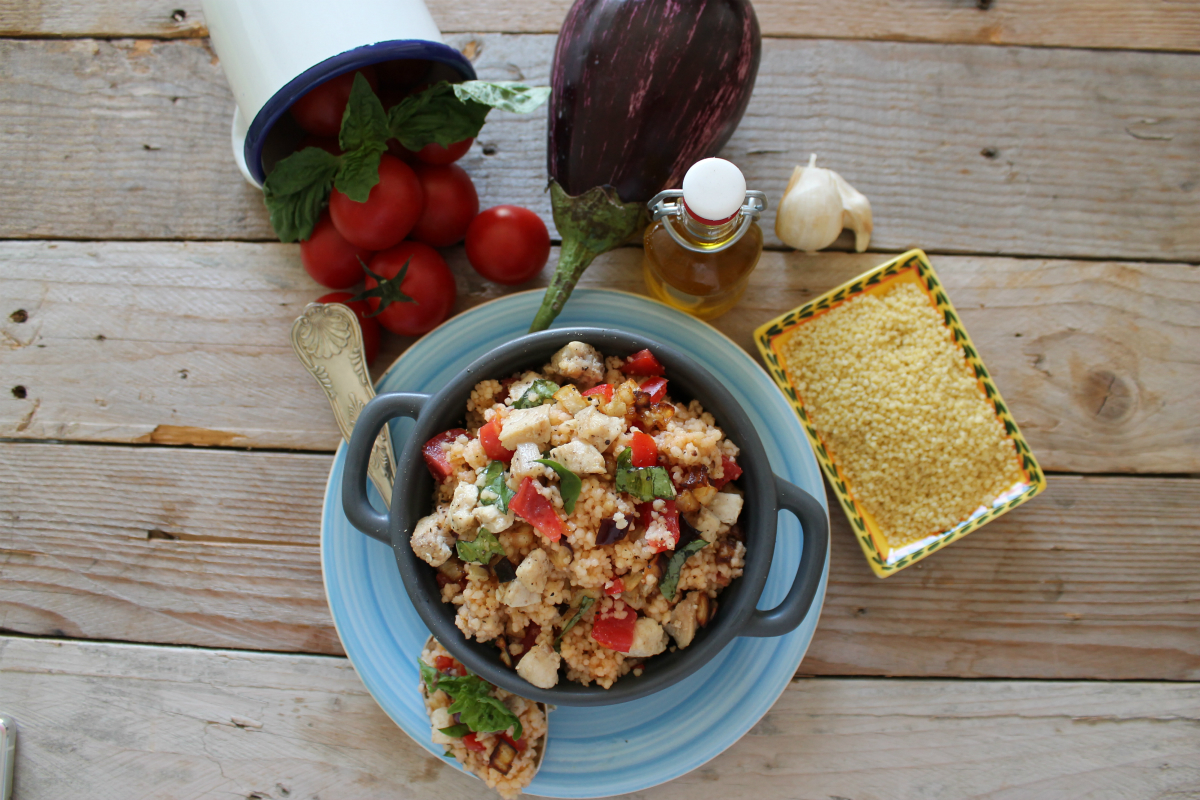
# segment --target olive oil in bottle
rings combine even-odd
[[[649,204],[654,220],[645,232],[643,268],[647,289],[655,298],[702,319],[710,319],[728,311],[738,302],[761,255],[763,238],[757,219],[767,205],[762,192],[747,191],[744,177],[735,165],[722,159],[710,158],[695,163],[685,175],[682,189],[659,193]]]

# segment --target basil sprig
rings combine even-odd
[[[455,738],[461,738],[471,731],[468,725],[460,723],[460,724],[450,726],[438,729],[440,732],[448,736]]]
[[[378,167],[389,140],[395,138],[407,149],[416,151],[432,142],[444,146],[477,136],[491,108],[526,114],[543,104],[549,97],[550,87],[529,87],[521,83],[471,81],[455,84],[442,81],[417,94],[410,95],[388,111],[360,72],[354,78],[339,136],[342,155],[333,155],[318,147],[308,147],[279,161],[264,183],[264,197],[274,231],[283,243],[309,239],[333,186],[356,202],[365,202],[379,180]]]
[[[674,600],[682,568],[687,559],[693,554],[709,544],[704,539],[695,539],[674,553],[670,558],[659,583],[659,587],[662,594],[667,600]]]
[[[439,689],[445,691],[455,701],[446,709],[449,714],[459,713],[460,725],[466,725],[472,732],[499,732],[512,728],[514,740],[522,739],[523,727],[517,716],[497,698],[490,695],[493,685],[473,674],[461,677],[442,674],[423,661],[418,660],[421,677],[429,694]],[[443,729],[450,736],[456,735]]]
[[[564,503],[564,509],[568,515],[572,514],[576,501],[582,491],[582,481],[580,477],[560,463],[552,459],[539,459],[535,462],[552,468],[558,475],[560,480],[559,491]]]
[[[595,599],[588,595],[584,595],[581,599],[579,608],[564,626],[554,640],[553,647],[557,653],[560,649],[562,639],[579,621],[589,608],[595,603]]]
[[[466,562],[472,562],[486,564],[496,555],[504,556],[505,552],[497,538],[485,528],[480,528],[474,541],[459,540],[456,544],[456,550],[459,558]]]
[[[555,393],[559,391],[560,387],[551,381],[544,379],[536,379],[513,404],[513,409],[524,409],[537,407],[541,405],[553,402]]]
[[[491,461],[484,475],[485,482],[481,492],[481,496],[479,501],[481,505],[499,505],[502,513],[507,514],[509,510],[509,502],[515,494],[507,485],[503,463],[499,461]],[[486,491],[491,493],[494,497],[483,498],[482,493]]]
[[[673,499],[676,495],[671,479],[665,468],[657,466],[636,468],[632,466],[632,449],[627,447],[618,455],[615,488],[619,491],[633,495],[643,502],[649,501],[655,498]]]

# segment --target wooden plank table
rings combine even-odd
[[[1050,480],[1046,494],[963,541],[883,582],[873,577],[836,509],[828,596],[814,643],[786,694],[746,738],[705,767],[654,791],[657,798],[1200,798],[1200,212],[1200,3],[1139,0],[1025,1],[758,0],[764,39],[762,69],[748,113],[725,153],[776,200],[794,164],[814,152],[872,199],[877,225],[871,253],[792,254],[772,236],[744,302],[713,324],[749,350],[754,326],[913,245],[926,248]],[[16,798],[477,798],[479,786],[428,755],[382,714],[344,657],[325,602],[319,566],[319,503],[338,434],[323,398],[288,347],[290,321],[322,291],[300,269],[297,247],[274,243],[259,194],[242,182],[227,151],[232,100],[196,2],[0,0],[0,187],[8,200],[0,224],[0,710],[20,720]],[[474,0],[429,2],[451,44],[473,54],[481,77],[546,82],[555,35],[569,0],[525,0],[515,9]],[[464,161],[486,206],[515,201],[550,218],[544,187],[545,117],[495,114]],[[582,283],[642,292],[637,248],[603,256]],[[449,249],[462,311],[502,294]],[[412,342],[389,339],[377,374]]]

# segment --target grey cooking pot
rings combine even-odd
[[[343,506],[348,519],[361,531],[391,546],[406,589],[419,615],[434,635],[458,660],[491,683],[529,699],[557,705],[594,706],[625,702],[651,694],[694,673],[736,636],[778,636],[794,630],[808,614],[822,576],[828,551],[828,517],[819,500],[773,474],[757,432],[734,398],[705,368],[678,350],[642,336],[600,328],[567,328],[537,332],[499,346],[475,361],[435,395],[396,393],[377,396],[362,411],[349,442],[343,478]],[[524,369],[540,369],[559,348],[572,341],[588,342],[606,355],[627,356],[648,347],[665,367],[671,395],[677,401],[698,400],[741,451],[737,461],[744,471],[736,484],[745,492],[742,519],[746,549],[744,574],[717,596],[718,611],[713,621],[699,631],[689,647],[649,658],[643,676],[625,675],[607,690],[594,685],[586,687],[562,678],[557,686],[547,691],[533,686],[500,661],[497,646],[466,639],[454,624],[456,606],[442,602],[434,570],[415,555],[408,542],[417,521],[432,511],[434,483],[421,455],[422,444],[444,430],[462,426],[471,389],[481,380],[502,378]],[[399,457],[391,509],[387,515],[374,510],[366,494],[367,470],[371,447],[384,423],[398,416],[412,417],[416,424]],[[804,529],[802,555],[796,578],[784,601],[772,610],[755,608],[766,583],[775,545],[779,509],[794,512]]]

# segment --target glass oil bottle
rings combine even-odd
[[[701,319],[709,319],[727,312],[740,300],[762,253],[763,236],[757,220],[767,205],[763,192],[747,191],[744,178],[736,166],[722,159],[710,158],[693,165],[685,176],[682,190],[663,191],[648,203],[654,220],[644,234],[643,272],[647,288],[653,297]]]

